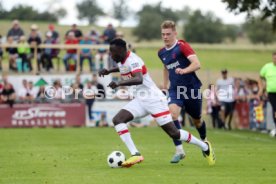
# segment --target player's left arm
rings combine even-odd
[[[201,65],[200,66],[200,62],[194,51],[190,45],[186,42],[185,43],[181,42],[179,44],[181,52],[190,62],[190,65],[188,67],[184,68],[178,68],[174,71],[178,74],[182,74],[180,75],[191,73],[196,71],[200,69]]]
[[[180,75],[191,73],[196,71],[200,69],[201,65],[200,66],[200,62],[196,55],[193,55],[188,58],[191,63],[188,67],[182,69],[180,68],[176,68],[175,72],[178,74],[182,74]]]
[[[143,83],[143,76],[142,71],[138,71],[140,72],[136,72],[132,74],[132,78],[128,79],[129,80],[124,80],[117,82],[112,81],[108,86],[112,88],[113,89],[114,89],[120,86],[126,86],[139,85]]]

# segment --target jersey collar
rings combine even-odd
[[[130,53],[130,51],[127,51],[127,53],[125,59],[120,63],[123,64],[124,64],[128,57],[129,57]]]
[[[174,44],[169,48],[166,48],[165,46],[165,48],[167,51],[170,50],[175,47],[175,46],[178,42],[178,40],[176,40]]]

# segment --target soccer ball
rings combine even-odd
[[[112,168],[116,168],[121,167],[122,163],[126,160],[125,157],[125,155],[120,151],[113,151],[112,153],[108,155],[107,160],[108,165]]]

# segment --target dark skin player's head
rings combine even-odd
[[[126,42],[123,40],[119,38],[115,38],[117,39],[113,39],[110,43],[110,53],[111,57],[116,63],[123,62],[126,57],[127,53],[127,51]]]

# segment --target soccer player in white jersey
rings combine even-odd
[[[130,167],[135,164],[143,161],[144,159],[136,147],[132,139],[126,123],[138,117],[142,117],[146,115],[150,114],[154,117],[158,124],[171,138],[193,144],[198,146],[203,152],[210,166],[215,164],[215,158],[214,153],[210,144],[195,137],[185,130],[177,129],[172,120],[167,103],[166,97],[163,94],[157,87],[149,75],[142,59],[135,54],[127,50],[126,42],[118,37],[110,42],[110,51],[112,59],[118,64],[118,67],[110,69],[103,69],[99,72],[99,76],[103,76],[115,72],[120,72],[122,79],[121,81],[117,82],[112,81],[108,86],[114,89],[120,86],[136,86],[136,92],[133,99],[118,112],[112,120],[116,130],[120,137],[127,147],[132,156],[124,162],[122,164],[123,167]],[[146,94],[144,95],[138,95],[140,94]]]

